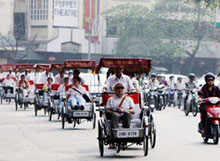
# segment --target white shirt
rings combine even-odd
[[[178,90],[182,90],[185,89],[185,83],[181,82],[178,81],[175,85],[176,85],[176,89]]]
[[[69,88],[71,89],[67,89],[69,90],[65,93],[68,95],[70,95],[70,97],[73,96],[82,96],[79,92],[80,92],[83,94],[86,94],[87,92],[85,88],[81,86],[77,87],[79,88],[75,87]],[[72,88],[73,88],[77,89],[79,91],[78,93],[77,91],[73,90]]]
[[[5,79],[2,84],[3,86],[7,86],[14,87],[15,85],[15,84],[14,80],[10,79]]]
[[[115,90],[113,89],[115,84],[118,82],[120,82],[124,84],[125,88],[125,92],[132,91],[130,90],[135,90],[134,86],[133,86],[132,82],[128,76],[123,74],[122,75],[120,78],[117,78],[115,74],[111,76],[110,76],[107,81],[106,86],[107,90],[111,92]]]
[[[66,87],[63,83],[62,85],[60,85],[57,91],[58,94],[59,92],[59,95],[64,96],[66,92]]]
[[[175,89],[175,82],[172,80],[171,79],[168,83],[169,88],[171,89]]]
[[[134,77],[131,79],[133,86],[135,86],[138,91],[140,91],[140,88],[138,80]]]
[[[159,83],[158,80],[155,79],[154,81],[150,80],[147,86],[148,89],[155,90],[159,87]]]
[[[45,71],[44,73],[42,73],[40,77],[41,77],[40,82],[42,83],[46,83],[49,76],[50,77],[53,79],[54,82],[54,78],[53,73],[49,72],[47,76]]]
[[[55,77],[55,83],[59,84],[63,84],[65,82],[63,82],[65,77],[67,76],[65,74],[63,78],[60,77],[60,74],[57,74]]]
[[[35,72],[34,80],[36,84],[42,83],[41,82],[41,74],[43,73],[38,72],[36,74]]]
[[[110,97],[107,102],[106,108],[109,109],[114,110],[112,111],[116,111],[119,105],[124,97],[125,96],[118,98],[120,97],[115,96],[114,97]],[[127,96],[126,97],[124,101],[121,106],[121,109],[126,110],[128,110],[132,108],[134,109],[135,105],[134,107],[134,103],[131,97]]]
[[[9,78],[16,77],[13,71],[11,74],[8,72],[4,72],[3,74],[3,78],[6,78],[9,73],[9,77],[11,77]]]

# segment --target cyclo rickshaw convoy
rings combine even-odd
[[[92,121],[92,125],[93,129],[95,129],[96,123],[96,109],[95,101],[94,103],[91,99],[86,101],[84,110],[77,110],[71,109],[69,104],[65,97],[63,99],[62,114],[61,112],[62,122],[62,129],[66,128],[65,127],[65,122],[72,123],[73,123],[73,127],[76,127],[76,124],[80,124],[86,121]],[[83,60],[85,61],[72,60],[68,60],[64,62],[64,68],[65,70],[76,69],[90,69],[94,71],[95,70],[97,65],[96,62],[97,61],[89,61]],[[87,90],[87,94],[89,91],[89,87],[86,85],[81,85]],[[69,86],[68,88],[74,88],[73,86]]]
[[[37,116],[39,110],[43,109],[44,111],[44,115],[46,115],[49,109],[50,95],[45,93],[44,94],[43,87],[45,83],[37,83],[36,86],[35,94],[34,107],[35,116]],[[34,67],[36,71],[35,70],[35,74],[36,76],[36,72],[42,70],[46,70],[44,71],[48,70],[49,72],[51,65],[49,64],[36,64]],[[36,77],[35,78],[36,80]],[[47,95],[44,95],[45,94]]]
[[[103,101],[104,109],[100,107],[100,114],[101,118],[98,121],[98,141],[100,153],[100,157],[104,155],[104,145],[109,145],[111,144],[116,145],[116,152],[118,153],[122,150],[126,149],[130,146],[134,144],[141,145],[143,144],[144,156],[148,156],[148,141],[150,141],[151,147],[154,148],[156,141],[156,131],[154,119],[154,116],[149,109],[141,106],[141,93],[127,93],[127,96],[131,97],[135,104],[135,113],[131,122],[130,128],[123,128],[121,123],[119,123],[119,128],[114,128],[116,129],[111,128],[111,120],[107,120],[106,115],[105,107],[108,99],[115,94],[109,93],[103,93]],[[102,67],[106,67],[112,70],[119,67],[124,69],[124,74],[135,73],[148,74],[151,68],[151,59],[130,59],[102,58],[97,68],[97,74]]]
[[[16,82],[17,78],[14,76],[10,76],[10,79],[14,81],[14,84],[12,92],[9,91],[11,90],[7,90],[7,94],[5,91],[3,88],[4,88],[3,85],[1,85],[0,89],[1,105],[3,102],[3,100],[5,100],[9,102],[10,104],[11,100],[15,100],[16,90]],[[16,69],[16,65],[10,64],[3,64],[5,65],[0,65],[1,72],[5,72],[9,70],[15,71]],[[1,84],[3,83],[3,82],[6,78],[7,77],[3,78],[0,80]]]
[[[98,141],[100,156],[104,156],[104,146],[112,144],[116,146],[116,151],[118,154],[121,150],[125,150],[132,145],[143,145],[144,156],[148,156],[148,147],[150,142],[151,147],[154,148],[156,143],[156,134],[155,119],[154,115],[149,107],[144,107],[144,102],[142,90],[134,93],[126,93],[126,96],[131,97],[135,105],[135,112],[131,121],[130,128],[123,128],[121,123],[119,123],[119,128],[112,129],[111,124],[111,120],[106,119],[106,113],[105,108],[107,102],[110,97],[114,96],[114,93],[100,93],[100,89],[101,85],[97,86],[99,90],[94,90],[94,88],[85,84],[80,85],[85,88],[87,92],[87,98],[84,98],[84,94],[81,94],[85,100],[85,109],[73,109],[68,101],[66,92],[70,89],[74,88],[73,84],[71,83],[65,87],[65,93],[59,93],[57,92],[61,84],[56,83],[52,83],[48,91],[44,91],[43,88],[46,83],[38,82],[36,75],[43,71],[66,71],[75,69],[85,71],[91,70],[94,76],[95,81],[100,81],[100,71],[102,67],[108,68],[112,72],[114,69],[119,67],[124,69],[123,74],[144,74],[148,75],[151,69],[151,59],[141,59],[129,58],[125,59],[121,58],[102,58],[98,66],[96,61],[82,60],[68,60],[61,64],[35,64],[1,65],[1,71],[6,71],[10,69],[17,72],[22,72],[26,70],[34,70],[35,80],[28,80],[30,88],[26,96],[15,85],[13,94],[9,93],[5,94],[3,88],[2,91],[1,99],[15,99],[15,107],[18,111],[18,107],[26,109],[29,105],[33,104],[35,116],[37,116],[39,110],[43,109],[45,116],[48,111],[49,121],[52,120],[53,115],[57,115],[58,119],[61,117],[62,129],[64,129],[66,123],[73,124],[73,127],[84,122],[92,122],[92,128],[95,129],[96,125],[96,111],[98,111],[100,117],[98,121]],[[10,78],[16,81],[21,78]],[[93,88],[92,92],[90,94],[90,88]],[[62,106],[60,107],[60,102],[62,102]]]
[[[35,93],[35,85],[34,80],[28,80],[29,85],[28,89],[25,88],[27,87],[17,87],[16,91],[15,102],[15,108],[17,112],[18,108],[18,104],[20,107],[20,108],[24,107],[24,109],[28,108],[28,105],[34,104],[35,95],[34,91]],[[34,66],[35,65],[29,64],[19,64],[21,65],[16,65],[16,71],[18,72],[22,72],[26,70],[32,70]],[[24,94],[24,90],[27,90],[27,95]]]

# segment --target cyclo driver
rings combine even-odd
[[[206,83],[201,89],[198,93],[201,98],[216,97],[220,97],[220,91],[218,87],[214,85],[215,78],[214,74],[210,73],[207,73],[205,76],[205,81]],[[200,121],[199,126],[200,130],[204,129],[205,126],[207,113],[206,112],[206,106],[205,104],[201,104],[200,107],[201,119],[201,123]]]
[[[186,84],[186,96],[184,101],[185,105],[188,99],[189,94],[189,90],[196,88],[197,88],[197,86],[195,80],[195,74],[194,73],[190,73],[188,77],[189,78],[189,82],[187,83]]]

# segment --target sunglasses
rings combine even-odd
[[[206,81],[214,81],[214,79],[209,79]]]
[[[121,86],[117,86],[119,87],[116,87],[116,89],[123,89],[125,88]]]

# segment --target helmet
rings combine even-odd
[[[156,73],[152,73],[151,76],[152,77],[156,77],[157,76]]]
[[[190,78],[195,78],[195,74],[193,73],[191,73],[187,76]]]
[[[169,79],[173,79],[174,77],[172,74],[169,78]]]
[[[205,80],[207,83],[208,78],[211,77],[215,80],[215,75],[212,73],[210,72],[206,74],[205,76]]]
[[[178,77],[177,80],[184,79],[182,77]]]

